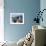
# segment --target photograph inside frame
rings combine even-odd
[[[10,14],[10,23],[13,24],[24,24],[24,13],[14,13]]]

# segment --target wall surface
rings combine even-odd
[[[42,18],[43,16],[43,21],[44,22],[40,21],[40,25],[45,26],[46,28],[46,10],[43,12]],[[41,11],[44,9],[46,9],[46,4],[46,0],[40,0],[40,7]]]
[[[40,7],[40,0],[4,0],[4,30],[5,40],[10,41],[17,41],[21,38],[25,36],[30,30],[31,32],[32,25],[36,23],[33,22],[34,17],[38,16],[35,14],[35,13],[39,11]],[[18,25],[15,24],[15,25],[10,24],[10,14],[11,12],[16,13],[24,13],[24,24]]]
[[[4,7],[3,9],[4,5],[4,2],[3,1],[5,0],[0,0],[0,42],[4,41]]]

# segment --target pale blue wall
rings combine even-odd
[[[32,22],[34,18],[35,16],[36,18],[36,16],[35,12],[38,11],[39,11],[40,7],[40,0],[4,0],[4,30],[5,40],[12,41],[16,41],[25,36],[25,34],[27,34],[31,29],[33,22]],[[20,12],[24,13],[24,20],[25,18],[24,22],[25,20],[25,24],[21,25],[18,25],[14,24],[16,25],[11,25],[10,22],[10,12],[13,12],[18,13],[16,12],[22,13]],[[35,23],[34,22],[34,24],[35,24]]]
[[[40,25],[45,26],[46,28],[46,11],[44,11],[42,17],[43,17],[43,21],[44,22],[40,21]],[[46,9],[46,0],[41,0],[40,3],[40,10],[43,11],[41,10]]]

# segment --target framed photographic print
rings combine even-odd
[[[24,24],[24,13],[10,13],[10,24]]]

